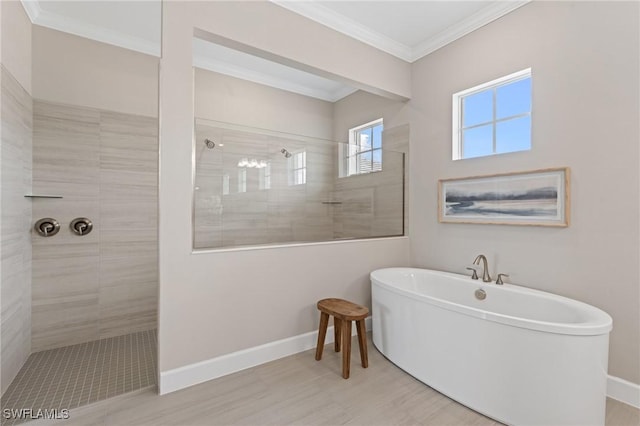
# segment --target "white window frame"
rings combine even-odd
[[[238,169],[238,193],[246,193],[247,191],[247,169],[243,167]]]
[[[230,187],[230,177],[228,173],[226,173],[223,175],[222,184],[222,194],[225,195],[229,195]]]
[[[293,153],[289,160],[288,164],[289,174],[289,186],[302,185],[306,184],[306,174],[307,168],[306,155],[306,151],[299,151]],[[300,162],[302,167],[295,167],[295,162],[297,158]],[[301,170],[301,180],[297,179],[298,174],[296,173]]]
[[[494,127],[493,132],[493,153],[486,156],[499,155],[495,152],[496,146],[496,123],[520,117],[531,116],[533,107],[533,103],[529,112],[496,120],[496,89],[500,87],[523,79],[532,77],[532,69],[528,68],[508,75],[456,93],[452,97],[452,122],[453,126],[452,131],[452,160],[458,160],[469,159],[464,157],[462,140],[463,124],[463,114],[462,102],[465,97],[491,89],[493,89],[494,96],[492,121]],[[487,122],[481,125],[486,125],[492,122]],[[475,159],[480,157],[471,157]]]
[[[339,166],[339,177],[346,177],[372,173],[383,171],[383,165],[382,155],[383,149],[383,142],[381,139],[380,148],[373,148],[373,141],[369,150],[360,151],[357,138],[357,134],[364,129],[371,128],[382,125],[384,131],[384,123],[383,118],[380,118],[350,129],[349,130],[349,143],[342,146],[340,151]],[[372,162],[371,166],[372,170],[365,172],[360,172],[360,165],[358,159],[362,157],[362,153],[371,152]],[[373,170],[373,155],[374,151],[381,151],[380,170]]]
[[[264,166],[259,169],[259,190],[267,190],[271,189],[271,162],[269,161],[264,164]]]

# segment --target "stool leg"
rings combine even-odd
[[[329,317],[327,313],[321,311],[321,315],[320,322],[318,336],[317,346],[315,360],[321,360],[324,344],[326,333]]]
[[[334,317],[334,346],[335,352],[340,352],[341,342],[341,332],[342,324],[340,319]]]
[[[342,330],[342,340],[343,362],[343,378],[348,380],[350,373],[350,363],[351,341],[351,321],[346,320],[342,320],[343,329]]]
[[[363,368],[367,368],[368,366],[367,344],[366,337],[366,332],[365,323],[364,319],[362,320],[358,320],[356,323],[357,332],[358,336],[360,353],[361,359],[361,363]]]

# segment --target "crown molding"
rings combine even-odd
[[[313,1],[269,0],[273,3],[360,41],[408,62],[413,62],[434,51],[495,20],[530,2],[532,0],[519,0],[497,1],[458,23],[437,34],[414,47],[407,46],[339,14],[324,6]]]
[[[410,61],[411,63],[476,30],[505,15],[523,6],[532,0],[520,0],[518,1],[498,1],[484,8],[467,18],[415,46],[412,50],[412,57]]]
[[[410,63],[415,61],[530,2],[530,0],[496,1],[467,18],[412,48],[379,33],[324,6],[313,1],[300,1],[270,0],[272,3],[312,20]],[[32,23],[38,25],[69,33],[154,56],[160,57],[160,44],[152,41],[128,35],[49,12],[41,8],[40,0],[20,0]]]
[[[282,79],[245,68],[199,55],[195,55],[193,62],[194,67],[211,71],[260,84],[314,98],[330,102],[335,102],[358,90],[347,87],[331,93],[327,91],[314,89]]]
[[[411,48],[371,29],[324,6],[312,1],[301,1],[269,0],[273,3],[348,36],[406,61],[410,63],[413,56]]]
[[[21,0],[22,4],[30,19],[33,24],[72,34],[97,41],[154,56],[160,57],[160,44],[152,41],[86,23],[47,11],[42,9],[38,0]]]

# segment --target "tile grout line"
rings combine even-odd
[[[31,355],[2,399],[3,407],[15,408],[50,409],[71,409],[152,386],[157,380],[149,375],[149,367],[155,365],[154,357],[157,351],[152,338],[156,334],[152,329],[138,332],[42,351]],[[23,419],[2,419],[3,426],[22,423]]]

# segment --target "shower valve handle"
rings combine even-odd
[[[41,236],[46,237],[50,237],[58,233],[60,226],[59,222],[55,219],[51,218],[44,218],[37,221],[34,226],[35,231]]]
[[[70,229],[76,234],[80,236],[84,236],[91,232],[93,225],[91,221],[87,218],[75,218],[70,224]]]

